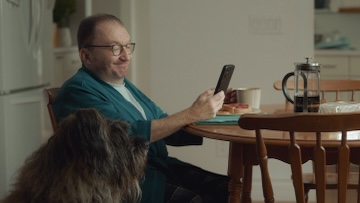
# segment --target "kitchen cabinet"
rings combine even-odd
[[[360,11],[360,0],[331,0],[328,2],[328,6],[330,10],[334,12],[345,13],[359,13]]]
[[[323,0],[316,0],[315,3],[315,13],[360,13],[360,0],[327,0],[329,1]]]
[[[360,0],[337,0],[339,3],[339,12],[349,13],[352,12],[360,12]],[[331,0],[334,1],[336,0]]]
[[[349,68],[350,70],[348,57],[344,56],[332,56],[332,57],[320,55],[315,55],[315,58],[316,62],[321,64],[321,78],[324,79],[348,79],[349,77]]]
[[[68,48],[58,48],[54,50],[55,64],[54,79],[53,86],[60,86],[68,79],[77,72],[77,71],[81,66],[81,60],[80,60],[77,47],[72,47]]]
[[[314,61],[321,65],[320,73],[321,75],[321,79],[356,79],[360,80],[360,51],[352,51],[330,50],[315,50],[315,57]],[[350,99],[350,93],[341,93],[339,98]],[[335,98],[335,93],[332,95],[327,95],[330,101]],[[356,101],[360,101],[360,92],[355,97]]]
[[[359,7],[345,8],[339,8],[339,12],[342,13],[360,13],[360,5]]]
[[[350,78],[353,79],[360,79],[360,55],[358,56],[352,56],[350,59]]]
[[[360,51],[352,51],[330,50],[315,50],[315,57],[314,62],[320,63],[321,67],[321,78],[328,79],[360,79]]]

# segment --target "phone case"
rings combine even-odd
[[[223,67],[218,81],[216,86],[214,94],[215,94],[222,90],[223,90],[225,94],[227,90],[233,73],[235,66],[231,64],[228,64]]]

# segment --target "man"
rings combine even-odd
[[[191,144],[202,144],[202,139],[188,134],[181,129],[188,124],[214,117],[224,102],[225,96],[223,91],[213,95],[213,88],[201,94],[190,107],[172,115],[168,115],[164,112],[130,82],[126,78],[128,68],[135,45],[131,40],[130,36],[120,20],[114,16],[105,14],[98,14],[84,19],[79,25],[77,38],[80,58],[82,62],[82,66],[77,73],[63,85],[53,106],[55,115],[58,122],[72,112],[82,108],[95,108],[108,118],[126,121],[131,125],[129,135],[140,135],[151,142],[148,155],[148,165],[145,172],[145,177],[141,187],[143,195],[141,202],[152,202],[156,203],[163,202],[227,202],[227,177],[211,173],[168,156],[166,144],[178,145]],[[228,95],[226,99],[233,98]]]

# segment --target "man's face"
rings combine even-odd
[[[85,66],[91,71],[103,80],[109,83],[118,84],[122,84],[125,76],[127,75],[129,63],[130,63],[131,57],[128,52],[124,47],[119,56],[114,56],[111,47],[90,47],[83,50],[87,55],[85,62]],[[120,45],[125,45],[130,43],[130,38],[129,34],[125,28],[118,23],[114,21],[108,21],[100,24],[96,26],[95,36],[94,40],[91,45],[100,46],[109,46],[117,44]]]

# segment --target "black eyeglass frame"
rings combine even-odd
[[[130,55],[134,52],[136,43],[129,43],[125,45],[118,44],[110,45],[85,45],[83,48],[101,47],[110,47],[112,48],[112,52],[114,56],[119,56],[122,52],[125,47],[129,53],[126,54]],[[114,52],[114,48],[115,46],[119,46],[120,47],[120,51],[119,54],[116,55]]]

